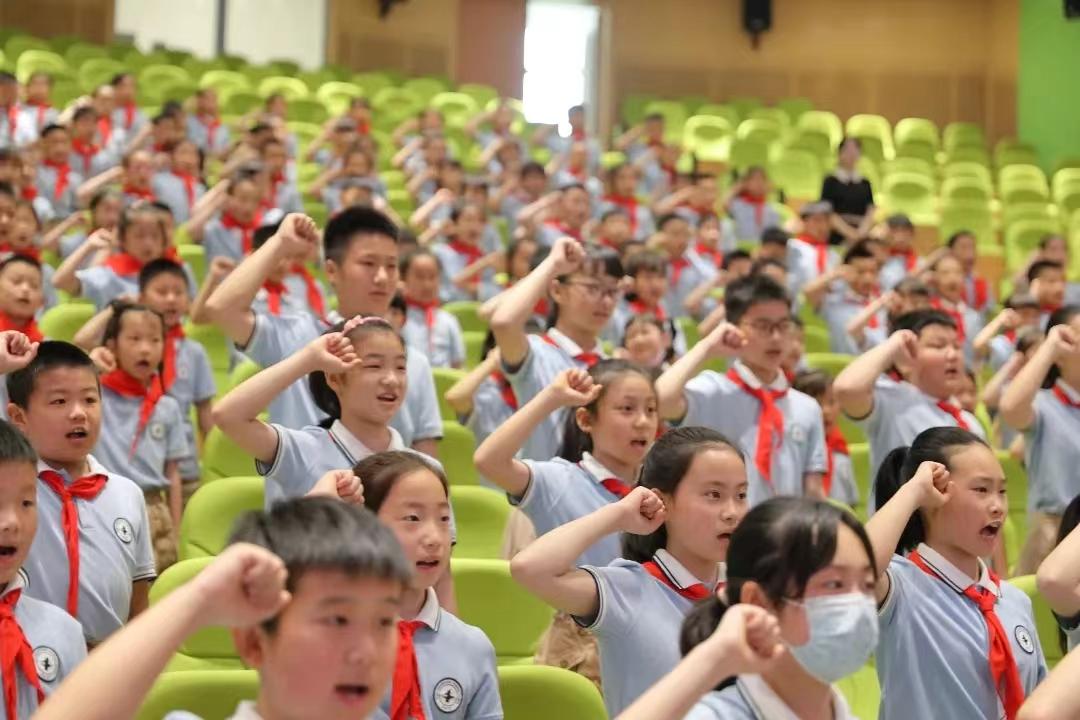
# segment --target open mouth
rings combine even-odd
[[[339,698],[345,702],[350,703],[358,702],[366,699],[370,692],[370,686],[361,684],[336,684],[334,688],[335,693]]]
[[[399,396],[395,393],[383,393],[376,396],[380,402],[391,403],[397,402]]]
[[[1001,532],[1002,524],[999,522],[995,522],[983,527],[980,531],[980,535],[984,538],[990,540],[996,539]]]
[[[439,560],[418,560],[415,564],[419,569],[424,570],[432,570],[438,568],[441,563]]]
[[[77,428],[65,434],[65,438],[73,440],[78,440],[85,439],[88,435],[88,431],[83,428]]]
[[[14,556],[17,550],[16,546],[4,545],[0,545],[0,558],[5,558]]]
[[[649,443],[647,439],[635,439],[630,441],[631,446],[638,448],[647,448]]]
[[[732,536],[732,532],[722,532],[717,535],[717,540],[723,541],[730,542]]]

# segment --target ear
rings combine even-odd
[[[246,667],[257,669],[263,664],[266,653],[266,644],[270,639],[266,632],[257,626],[235,628],[230,631],[239,656],[244,663]]]
[[[327,373],[325,374],[328,386],[340,397],[344,389],[345,381],[344,373]]]
[[[7,403],[7,412],[9,420],[13,425],[21,431],[24,431],[27,423],[26,412],[23,408],[13,403]]]
[[[336,290],[340,271],[338,264],[334,260],[327,258],[324,263],[324,270],[328,281]]]
[[[565,293],[566,289],[563,283],[554,278],[549,283],[548,292],[556,303],[560,304],[566,300]]]
[[[579,428],[586,433],[591,434],[593,427],[593,419],[589,411],[584,407],[580,407],[575,410],[575,420]]]
[[[738,602],[741,603],[754,605],[771,610],[775,609],[773,604],[764,590],[756,581],[749,580],[743,583],[741,587]]]

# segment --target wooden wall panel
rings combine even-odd
[[[114,29],[114,0],[0,0],[0,27],[17,27],[30,34],[45,37],[64,35],[78,35],[92,42],[103,43],[112,41]]]
[[[394,69],[409,74],[431,74],[450,75],[453,71],[456,42],[458,0],[414,0],[394,7],[386,19],[379,19],[375,0],[328,0],[328,25],[327,60],[332,63],[340,63],[357,70]]]

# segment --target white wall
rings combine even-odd
[[[225,47],[228,53],[245,57],[256,64],[274,60],[293,60],[309,70],[325,65],[326,0],[228,0],[226,14]]]
[[[149,51],[157,42],[172,48],[186,50],[206,59],[215,55],[217,0],[115,0],[115,29],[118,34],[134,36],[135,43],[142,51]]]

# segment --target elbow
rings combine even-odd
[[[229,395],[226,395],[222,400],[214,404],[210,410],[209,415],[212,425],[221,428],[219,429],[228,436],[235,423],[235,419],[230,411],[232,403],[229,400]]]
[[[510,572],[514,581],[528,589],[535,587],[535,568],[529,557],[531,554],[527,549],[519,552],[510,560]]]

